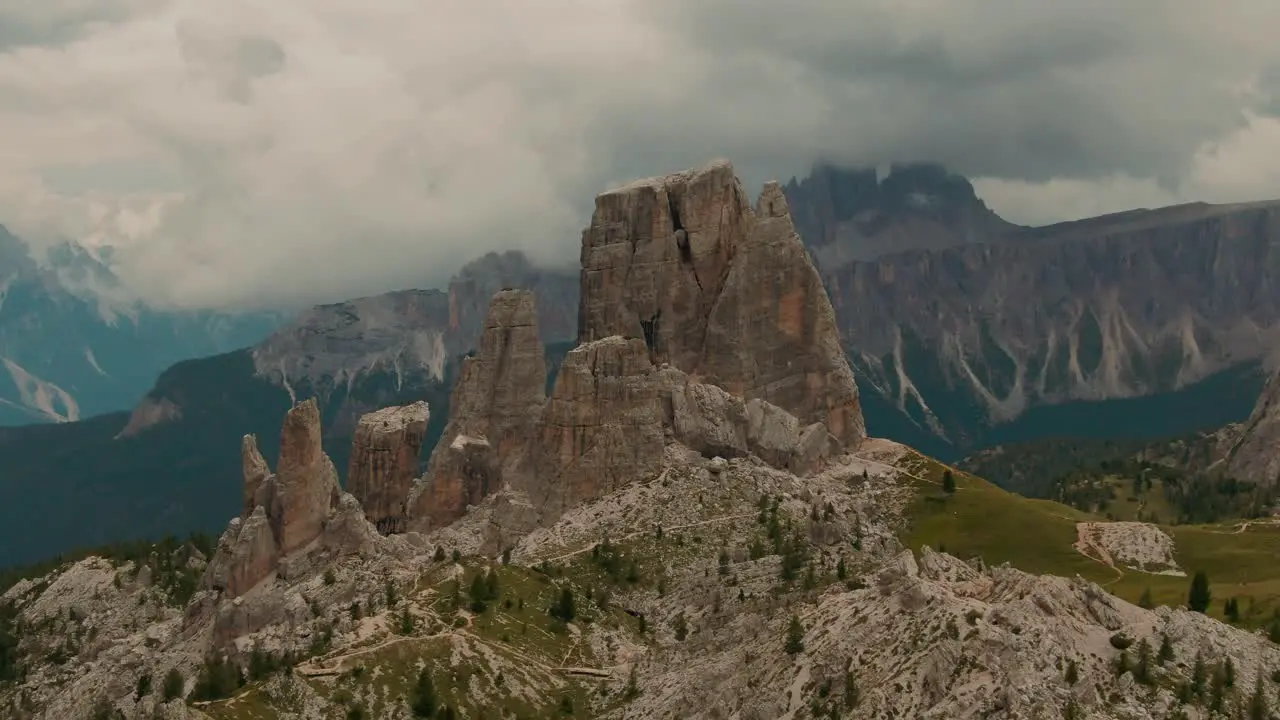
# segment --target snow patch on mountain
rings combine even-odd
[[[55,384],[37,377],[7,357],[0,357],[16,388],[22,405],[38,411],[51,420],[58,422],[73,422],[80,419],[80,409],[75,399],[66,391]]]
[[[91,348],[85,346],[84,351],[85,359],[95,371],[104,377],[109,377],[108,373],[100,366]]]

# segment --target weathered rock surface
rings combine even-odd
[[[384,408],[361,417],[354,437],[347,478],[348,491],[360,502],[366,518],[382,533],[403,532],[406,524],[408,496],[418,472],[422,446],[429,418],[429,409],[425,401],[406,406]]]
[[[267,577],[275,570],[278,559],[276,540],[273,534],[264,507],[258,506],[240,525],[232,549],[225,592],[230,597],[238,597],[251,589]],[[237,524],[238,518],[231,521]]]
[[[1280,374],[1275,374],[1269,380],[1248,420],[1239,428],[1239,438],[1229,451],[1223,472],[1228,476],[1246,482],[1269,486],[1280,483]]]
[[[534,482],[526,488],[536,505],[553,518],[566,508],[613,491],[628,483],[658,474],[663,458],[663,415],[659,395],[659,385],[644,341],[638,338],[609,337],[582,344],[566,356],[540,423],[540,450]]]
[[[501,486],[503,470],[523,459],[534,434],[545,401],[546,367],[544,348],[539,338],[536,306],[532,293],[521,290],[501,290],[493,296],[477,354],[464,359],[451,399],[448,425],[431,455],[423,486],[415,489],[410,507],[410,528],[425,531],[460,518],[468,504],[475,504]]]
[[[767,185],[754,212],[730,164],[721,160],[694,171],[640,181],[597,197],[592,223],[583,236],[579,342],[586,342],[614,335],[644,338],[654,362],[666,363],[746,399],[764,399],[797,416],[802,423],[823,422],[842,443],[853,448],[865,435],[856,385],[840,344],[834,314],[819,277],[792,225],[783,194],[775,182]]]
[[[278,519],[272,519],[282,555],[286,555],[301,549],[319,537],[325,519],[338,499],[339,490],[336,468],[322,449],[320,415],[315,399],[311,398],[296,405],[286,416],[282,430],[280,457],[276,475],[277,489],[281,509]]]
[[[242,516],[248,517],[257,505],[266,505],[261,496],[264,482],[271,476],[271,472],[257,445],[256,437],[252,435],[245,435],[242,442],[243,502]]]

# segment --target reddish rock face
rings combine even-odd
[[[426,402],[418,402],[408,406],[384,408],[361,417],[354,436],[347,481],[349,491],[360,501],[365,517],[383,534],[405,531],[408,497],[414,480],[418,474],[419,460],[429,417],[429,409]]]
[[[866,436],[855,383],[841,345],[833,311],[818,274],[793,227],[782,192],[775,182],[767,185],[754,212],[730,164],[718,161],[698,170],[637,182],[598,197],[592,223],[583,236],[579,342],[615,335],[644,338],[653,362],[664,362],[745,399],[761,398],[796,416],[803,425],[821,421],[845,446],[854,447]]]
[[[276,479],[277,493],[279,501],[279,516],[272,521],[282,555],[288,555],[306,546],[320,535],[325,519],[336,504],[339,492],[336,469],[322,449],[320,415],[316,400],[309,399],[296,405],[287,415],[282,429],[280,457]]]

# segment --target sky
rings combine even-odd
[[[464,263],[488,250],[521,249],[538,262],[573,264],[595,193],[629,180],[730,158],[749,187],[806,173],[815,160],[882,166],[894,161],[937,161],[974,179],[979,195],[1010,221],[1035,224],[1193,200],[1231,202],[1280,197],[1280,3],[1268,0],[678,0],[4,0],[0,13],[0,222],[39,248],[63,238],[115,246],[116,273],[142,298],[161,306],[231,308],[320,302],[408,287],[439,286]]]

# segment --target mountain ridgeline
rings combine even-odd
[[[1247,419],[1265,381],[1264,363],[1277,347],[1280,296],[1274,240],[1280,236],[1280,207],[1273,203],[1228,206],[1192,205],[1125,213],[1041,228],[1024,228],[1004,221],[982,203],[967,180],[933,165],[897,165],[882,179],[874,171],[818,166],[808,178],[781,187],[797,228],[823,279],[855,377],[868,434],[897,440],[946,461],[997,445],[1054,437],[1137,439],[1171,437]],[[355,421],[371,408],[426,400],[432,408],[425,447],[433,447],[443,427],[460,357],[475,350],[491,296],[505,287],[532,290],[551,376],[577,336],[581,316],[579,286],[608,270],[537,268],[517,252],[487,254],[460,271],[445,291],[405,291],[315,308],[250,348],[173,365],[129,414],[115,413],[61,426],[0,428],[5,477],[0,477],[0,528],[0,566],[109,540],[216,529],[233,507],[226,491],[240,472],[232,451],[246,432],[269,438],[292,401],[316,395],[323,416],[326,448],[343,473]],[[673,311],[653,305],[635,330],[652,343],[671,343]],[[720,272],[696,234],[681,226],[688,240],[687,257],[699,281]],[[14,309],[16,280],[0,313]]]

